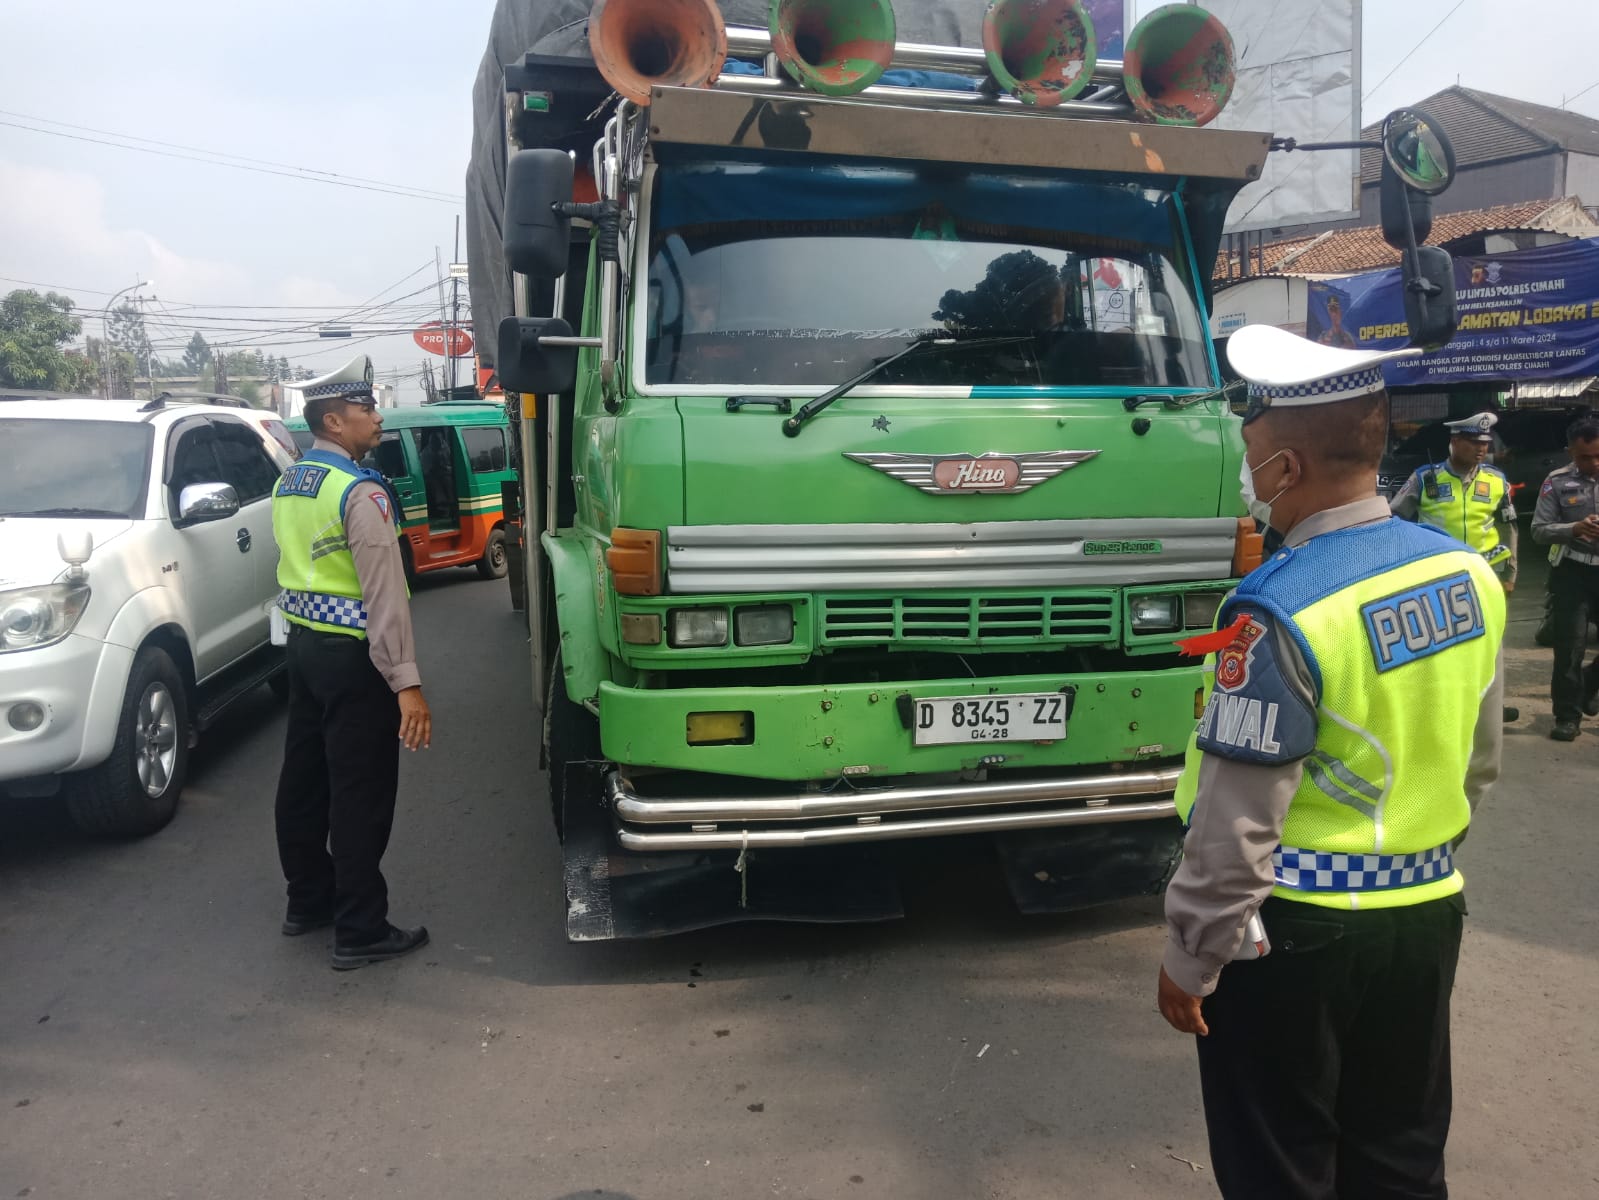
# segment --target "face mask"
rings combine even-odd
[[[1279,451],[1264,462],[1255,467],[1250,466],[1246,456],[1241,464],[1240,479],[1242,497],[1251,516],[1263,525],[1270,527],[1272,504],[1288,489],[1287,485],[1269,500],[1261,500],[1256,494],[1253,477],[1255,471],[1267,465],[1286,452]]]

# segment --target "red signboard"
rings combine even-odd
[[[416,343],[425,351],[442,356],[460,357],[473,352],[474,344],[470,334],[462,328],[447,329],[441,322],[431,322],[414,331],[413,336]],[[446,350],[446,332],[449,337],[449,346]]]

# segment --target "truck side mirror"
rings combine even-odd
[[[571,391],[576,381],[578,345],[545,345],[544,338],[572,339],[572,329],[566,321],[556,318],[531,318],[507,317],[499,325],[496,367],[503,386],[510,391],[523,394],[557,395]]]
[[[554,280],[565,274],[569,258],[571,223],[558,206],[572,200],[575,171],[572,158],[564,151],[548,148],[518,150],[507,162],[503,243],[506,259],[513,271],[541,280]]]
[[[1459,322],[1453,259],[1448,252],[1437,246],[1418,246],[1416,252],[1416,270],[1412,271],[1410,257],[1406,256],[1404,272],[1404,303],[1411,344],[1429,350],[1435,350],[1447,344],[1455,334]]]
[[[1412,345],[1431,350],[1447,344],[1457,330],[1458,316],[1453,265],[1450,255],[1441,248],[1424,244],[1432,229],[1432,197],[1446,190],[1456,175],[1456,161],[1452,144],[1439,123],[1421,110],[1399,109],[1385,119],[1382,136],[1381,219],[1384,239],[1401,253],[1405,308]]]

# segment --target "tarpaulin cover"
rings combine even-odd
[[[1436,353],[1383,365],[1389,386],[1548,380],[1591,375],[1599,354],[1599,239],[1587,239],[1493,256],[1457,256],[1454,263],[1461,327],[1451,343]],[[1374,349],[1395,349],[1407,344],[1401,272],[1394,268],[1341,279],[1311,282],[1308,287],[1307,336],[1325,344]]]
[[[470,283],[476,341],[484,366],[491,366],[499,320],[512,313],[511,281],[502,261],[501,246],[506,147],[504,67],[519,62],[526,53],[588,58],[586,25],[593,0],[499,0],[491,23],[489,42],[473,91],[474,133],[465,191],[468,251],[472,268]],[[894,0],[898,37],[902,41],[980,48],[984,5],[967,0]],[[720,6],[727,24],[766,27],[768,6],[765,0],[726,0]]]

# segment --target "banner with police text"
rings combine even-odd
[[[1492,256],[1454,258],[1461,324],[1453,341],[1437,353],[1383,365],[1390,387],[1481,382],[1550,380],[1599,373],[1599,239],[1589,239]],[[1340,279],[1308,283],[1307,336],[1326,345],[1396,350],[1407,343],[1401,273],[1397,268]]]

